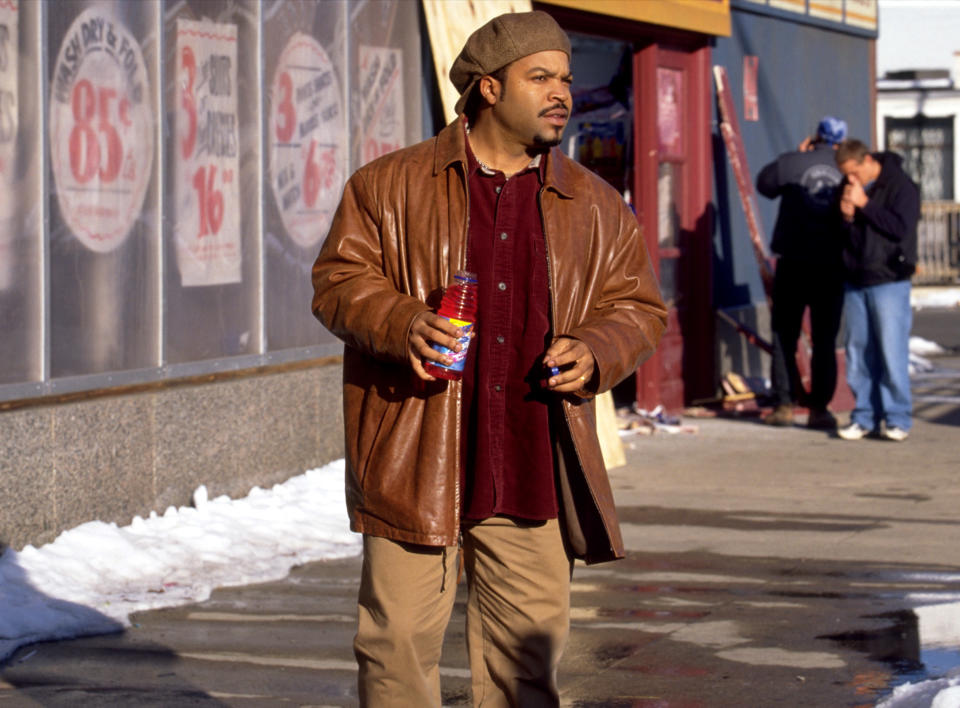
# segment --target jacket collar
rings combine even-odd
[[[465,141],[465,133],[462,126],[462,116],[458,115],[456,119],[446,126],[437,136],[435,140],[434,176],[456,163],[460,165],[463,174],[467,174],[467,159]],[[549,151],[546,157],[544,189],[552,189],[564,197],[572,198],[575,192],[574,185],[576,178],[575,168],[556,146]]]

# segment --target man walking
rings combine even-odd
[[[837,432],[844,440],[860,440],[872,432],[886,439],[899,442],[906,439],[912,424],[912,406],[909,376],[909,337],[912,321],[910,301],[910,279],[917,261],[917,227],[920,211],[919,189],[901,167],[902,158],[892,152],[870,153],[866,145],[858,140],[850,139],[841,144],[836,153],[837,164],[845,176],[841,206],[846,232],[843,254],[846,284],[844,302],[847,324],[847,379],[856,400],[850,424]]]
[[[770,250],[778,255],[772,294],[773,349],[771,375],[776,407],[764,420],[770,425],[790,425],[793,421],[795,403],[800,399],[809,408],[808,427],[833,430],[837,422],[827,407],[835,392],[837,374],[836,340],[840,325],[843,297],[841,261],[841,221],[836,210],[842,176],[835,163],[834,150],[846,135],[846,122],[828,115],[819,123],[815,137],[806,139],[797,151],[784,153],[762,169],[757,178],[757,190],[766,197],[781,199]],[[812,350],[811,367],[811,390],[807,396],[799,387],[800,379],[795,354],[806,307],[810,309]]]
[[[347,503],[353,529],[365,534],[356,641],[361,705],[440,706],[439,662],[444,631],[453,608],[459,552],[468,583],[467,636],[474,700],[476,705],[557,706],[556,670],[569,630],[569,586],[574,556],[593,562],[621,558],[624,552],[595,428],[593,396],[614,386],[652,353],[665,326],[665,312],[635,217],[615,190],[556,150],[571,108],[570,39],[547,13],[535,12],[500,15],[470,36],[449,74],[460,94],[458,117],[435,138],[364,165],[349,181],[330,233],[314,266],[314,314],[345,343],[343,388],[347,468]],[[459,327],[433,313],[441,293],[459,269],[477,273],[479,298],[476,338],[470,346],[462,383],[437,380],[424,369],[423,361],[450,363],[432,344],[461,352]]]

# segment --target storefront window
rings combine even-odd
[[[423,138],[424,85],[421,80],[421,20],[419,4],[402,0],[8,0],[0,3],[0,345],[0,399],[59,390],[74,390],[221,368],[232,357],[248,366],[273,361],[272,352],[285,349],[284,360],[334,353],[340,345],[311,315],[311,266],[326,237],[348,176],[360,165]]]
[[[158,249],[157,155],[155,151],[157,64],[156,2],[59,2],[47,8],[47,58],[49,69],[47,136],[49,152],[49,248],[50,374],[55,377],[148,367],[157,365]]]
[[[952,200],[954,195],[953,174],[953,136],[954,116],[936,117],[919,115],[908,119],[885,118],[886,145],[889,150],[899,153],[904,159],[904,168],[914,181],[920,186],[922,199],[926,201]]]
[[[566,153],[603,178],[629,201],[632,197],[630,181],[633,140],[631,46],[627,43],[570,33],[573,55],[571,63],[574,80],[572,87],[573,110],[565,136]]]
[[[165,15],[165,136],[166,165],[164,227],[165,363],[177,363],[253,353],[259,349],[259,203],[260,85],[257,61],[259,39],[258,2],[221,0],[190,0],[167,4]]]
[[[43,355],[42,248],[43,210],[41,202],[42,162],[42,146],[41,123],[34,118],[43,108],[36,78],[40,58],[38,38],[39,13],[37,3],[16,4],[0,4],[0,333],[0,383],[39,380],[43,375]]]
[[[360,164],[421,139],[420,103],[404,91],[419,92],[420,47],[417,4],[400,0],[354,3],[306,3],[287,1],[270,5],[264,21],[266,107],[265,221],[266,311],[267,349],[276,350],[335,341],[331,334],[318,326],[309,309],[312,294],[311,267],[326,237],[347,178]]]

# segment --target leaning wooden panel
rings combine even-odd
[[[453,121],[455,114],[454,107],[460,96],[449,79],[450,67],[471,33],[488,21],[501,14],[512,12],[528,12],[532,10],[531,0],[422,0],[433,54],[435,69],[443,107],[447,122]]]

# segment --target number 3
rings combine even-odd
[[[293,92],[293,82],[288,72],[285,72],[281,75],[279,84],[280,92],[282,97],[278,105],[278,117],[282,117],[282,126],[279,119],[276,128],[276,132],[277,140],[284,143],[289,142],[293,135],[296,123],[295,107],[291,100]]]
[[[187,134],[181,141],[181,151],[183,158],[189,158],[192,154],[195,146],[197,134],[197,118],[195,100],[193,93],[193,89],[196,76],[196,61],[195,56],[191,48],[188,46],[183,48],[181,55],[183,69],[187,72],[188,80],[182,91],[181,104],[187,114],[188,123]]]

